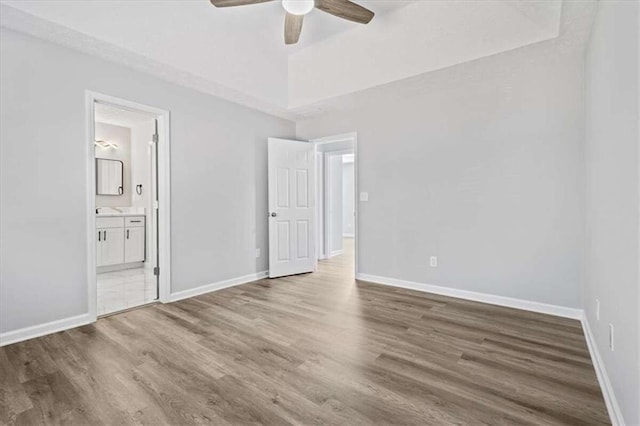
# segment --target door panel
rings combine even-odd
[[[309,203],[308,191],[309,189],[308,170],[304,169],[296,169],[296,208],[309,208]]]
[[[269,277],[275,277],[315,271],[315,266],[315,168],[313,144],[306,142],[269,138],[268,145],[269,207]]]
[[[130,227],[125,229],[125,247],[124,251],[125,257],[125,263],[137,262],[141,262],[145,260],[145,227]]]
[[[277,190],[277,208],[289,208],[289,170],[285,168],[278,168],[276,173],[277,184],[276,182]]]
[[[297,244],[297,259],[301,260],[309,258],[309,241],[310,237],[309,232],[309,221],[305,220],[297,220],[297,228],[296,230],[297,234],[296,238]]]
[[[278,221],[276,227],[277,237],[278,251],[278,255],[277,259],[281,262],[290,260],[290,246],[289,242],[291,237],[290,234],[290,223],[287,221]]]

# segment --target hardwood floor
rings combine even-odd
[[[435,424],[610,424],[579,321],[571,320],[355,281],[349,255],[322,262],[317,273],[252,283],[165,305],[159,304],[104,318],[95,324],[0,348],[0,423],[5,424],[242,424]]]

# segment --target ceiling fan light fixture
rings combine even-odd
[[[315,5],[315,0],[282,0],[282,4],[284,9],[289,13],[295,15],[305,15],[312,11]]]

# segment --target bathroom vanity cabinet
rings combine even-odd
[[[96,243],[96,266],[99,267],[131,264],[145,261],[145,239],[146,231],[144,215],[134,215],[130,216],[122,216],[96,217],[96,230],[97,234]]]

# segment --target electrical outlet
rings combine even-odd
[[[596,319],[599,320],[600,320],[600,303],[599,299],[596,299]]]
[[[432,267],[434,268],[438,266],[438,260],[437,256],[431,256],[430,259],[430,267]]]
[[[609,346],[611,351],[614,351],[614,327],[610,322],[609,324]]]
[[[261,250],[260,248],[256,248],[256,251],[255,252],[256,258],[260,258],[261,256]]]
[[[367,202],[369,200],[369,196],[368,192],[360,192],[359,200],[362,202]]]

